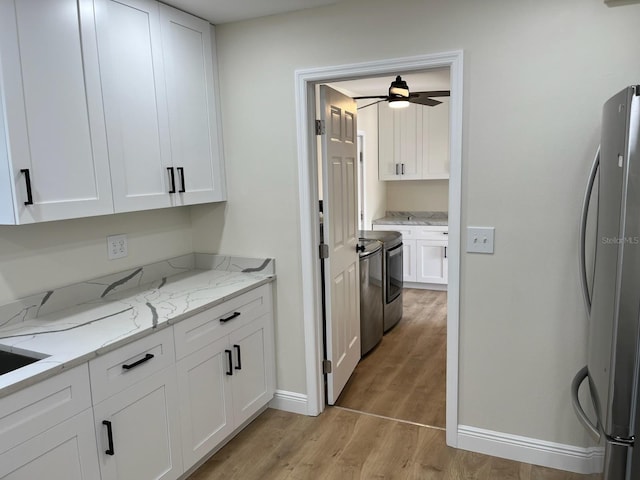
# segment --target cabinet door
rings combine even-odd
[[[67,420],[0,455],[0,478],[7,480],[60,479],[69,480],[95,480],[100,478],[92,412],[90,408]]]
[[[423,124],[424,126],[422,140],[423,157],[422,178],[427,179],[445,179],[449,178],[449,161],[450,157],[449,152],[449,99],[445,98],[440,98],[441,104],[434,107],[425,107],[423,110]]]
[[[403,281],[410,282],[416,282],[416,240],[403,240]]]
[[[100,64],[103,84],[104,102],[115,211],[120,212],[166,207],[171,205],[168,169],[171,165],[163,61],[162,57],[159,6],[155,0],[95,0]]]
[[[183,473],[179,441],[177,391],[174,367],[170,367],[143,379],[132,387],[117,394],[94,406],[94,412],[102,480],[174,480]],[[113,448],[112,455],[105,453],[109,448],[109,431],[111,432]],[[103,421],[112,422],[104,426]]]
[[[424,240],[417,240],[417,264],[416,281],[424,283],[447,284],[447,275],[445,265],[445,251],[447,244],[443,242]]]
[[[249,418],[272,399],[274,391],[273,353],[272,348],[273,343],[270,322],[270,315],[266,314],[250,324],[233,332],[230,336],[230,342],[233,353],[233,375],[232,379],[233,391],[234,418],[237,427]]]
[[[27,223],[112,213],[113,209],[96,41],[93,2],[84,0],[34,0],[8,1],[0,2],[0,38],[1,80],[10,168],[8,173],[14,186],[14,223]],[[33,204],[28,206],[28,178]],[[9,212],[4,211],[2,217],[7,221]]]
[[[227,336],[185,357],[177,363],[183,459],[186,470],[209,452],[234,430],[232,401],[231,400],[231,376],[230,349]]]
[[[422,132],[423,128],[422,115],[422,109],[427,108],[420,105],[410,104],[408,107],[394,110],[393,113],[395,118],[394,125],[394,132],[396,155],[396,162],[399,164],[400,180],[413,180],[421,178],[422,156],[423,156],[422,145]]]
[[[379,170],[378,174],[379,180],[395,180],[399,179],[399,170],[397,166],[396,159],[394,132],[394,117],[393,110],[384,104],[378,104],[378,146]]]
[[[184,205],[225,200],[222,161],[215,94],[214,51],[212,47],[212,27],[205,21],[164,5],[160,5],[164,61],[167,90],[172,163],[176,171],[177,201]]]

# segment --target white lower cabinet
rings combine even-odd
[[[386,224],[384,225],[373,225],[373,230],[382,231],[396,231],[402,233],[403,243],[403,281],[408,283],[407,287],[441,289],[441,285],[448,285],[448,226],[430,226],[395,224]]]
[[[426,283],[445,284],[448,282],[447,273],[447,243],[438,241],[428,240],[416,240],[417,249],[416,262],[417,267],[416,278],[416,282]]]
[[[182,321],[50,378],[2,398],[0,402],[0,480],[27,480],[51,478],[56,480],[174,480],[181,477],[243,426],[273,398],[275,386],[275,362],[273,328],[272,287],[268,283]]]
[[[179,402],[182,436],[182,448],[185,470],[199,461],[267,404],[273,397],[275,385],[275,366],[271,296],[271,287],[267,285],[247,293],[206,312],[202,313],[175,326],[176,348],[179,358],[177,365],[179,388]]]
[[[193,465],[229,435],[234,429],[232,410],[231,387],[226,377],[229,367],[227,351],[229,351],[227,338],[223,338],[203,348],[181,360],[177,364],[183,459],[185,465]]]
[[[55,478],[75,480],[93,480],[99,477],[87,364],[83,364],[0,399],[0,478],[14,480],[29,480],[43,478]]]
[[[178,433],[177,391],[176,384],[175,367],[171,366],[140,381],[135,385],[94,406],[95,427],[97,431],[100,465],[103,480],[127,480],[131,479],[148,480],[176,480],[183,472]]]
[[[408,282],[416,282],[416,240],[403,240],[403,281]]]
[[[88,409],[83,412],[67,420],[0,455],[0,478],[7,480],[61,479],[68,480],[95,480],[100,478],[95,440],[92,410]]]

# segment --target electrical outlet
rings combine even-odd
[[[124,233],[119,235],[115,235],[109,236],[107,238],[108,258],[111,260],[126,257],[128,254],[128,248],[127,237]]]
[[[476,253],[481,253],[494,254],[494,237],[495,227],[467,227],[467,252]]]

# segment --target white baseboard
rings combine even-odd
[[[474,427],[459,425],[458,430],[458,448],[471,451],[531,464],[582,474],[602,473],[604,460],[604,447],[579,447],[551,442],[481,429]]]
[[[308,413],[307,395],[289,391],[275,390],[274,397],[268,405],[272,408],[294,413],[307,415]]]

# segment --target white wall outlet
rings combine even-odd
[[[481,253],[494,254],[494,235],[495,227],[467,227],[467,252],[476,253]]]
[[[115,235],[109,236],[107,238],[108,258],[111,260],[126,257],[128,254],[128,248],[127,237],[124,233],[119,235]]]

